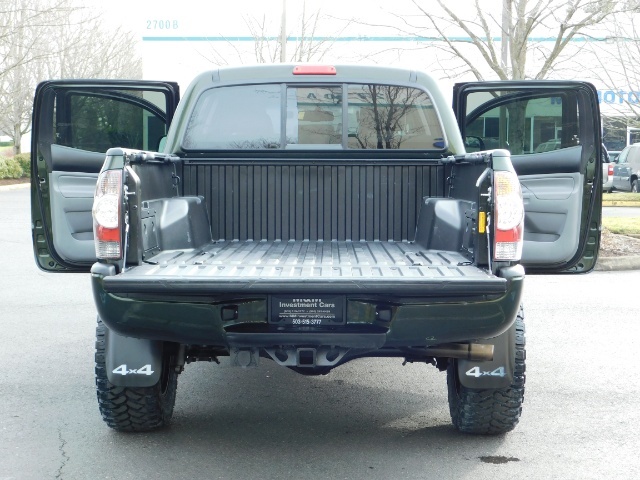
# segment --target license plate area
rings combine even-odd
[[[269,323],[273,324],[291,326],[318,327],[327,326],[344,325],[346,317],[345,311],[346,305],[346,300],[344,296],[324,296],[292,295],[290,296],[271,296],[269,303]]]

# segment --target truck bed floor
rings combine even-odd
[[[470,264],[466,258],[456,252],[428,250],[413,242],[353,241],[216,241],[197,249],[163,251],[148,260],[145,264],[133,267],[118,275],[105,279],[105,290],[113,292],[160,292],[170,288],[173,293],[181,290],[192,293],[218,293],[243,290],[257,293],[308,292],[360,293],[367,292],[404,294],[410,295],[434,293],[483,294],[504,293],[506,286],[504,280]]]

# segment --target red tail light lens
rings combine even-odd
[[[608,174],[609,176],[613,176],[614,167],[612,163],[611,162],[608,166]]]
[[[122,259],[122,230],[121,226],[122,170],[108,170],[100,174],[96,187],[92,212],[95,248],[97,257],[103,259]]]
[[[517,176],[514,172],[504,171],[496,171],[494,175],[494,194],[495,216],[494,239],[494,259],[500,261],[517,261],[521,259],[523,242],[524,207],[520,184]]]

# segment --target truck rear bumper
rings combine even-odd
[[[442,280],[416,283],[415,288],[390,288],[375,292],[365,289],[348,290],[343,284],[341,293],[345,300],[345,316],[343,324],[329,327],[279,326],[269,321],[270,293],[238,291],[234,293],[162,287],[158,290],[123,293],[113,288],[114,267],[97,263],[92,270],[92,286],[99,315],[107,326],[122,335],[194,345],[209,345],[224,349],[248,347],[266,348],[282,345],[318,346],[333,345],[363,349],[422,347],[494,337],[508,329],[515,319],[520,304],[525,270],[520,266],[504,268],[489,289],[481,290],[479,281],[476,289],[467,289],[464,284]],[[312,285],[291,286],[291,291],[306,295],[321,294]]]

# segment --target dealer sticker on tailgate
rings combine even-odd
[[[270,323],[286,325],[313,326],[339,325],[344,323],[345,316],[344,312],[345,306],[345,298],[342,296],[316,296],[312,297],[302,296],[272,296],[270,303]]]

